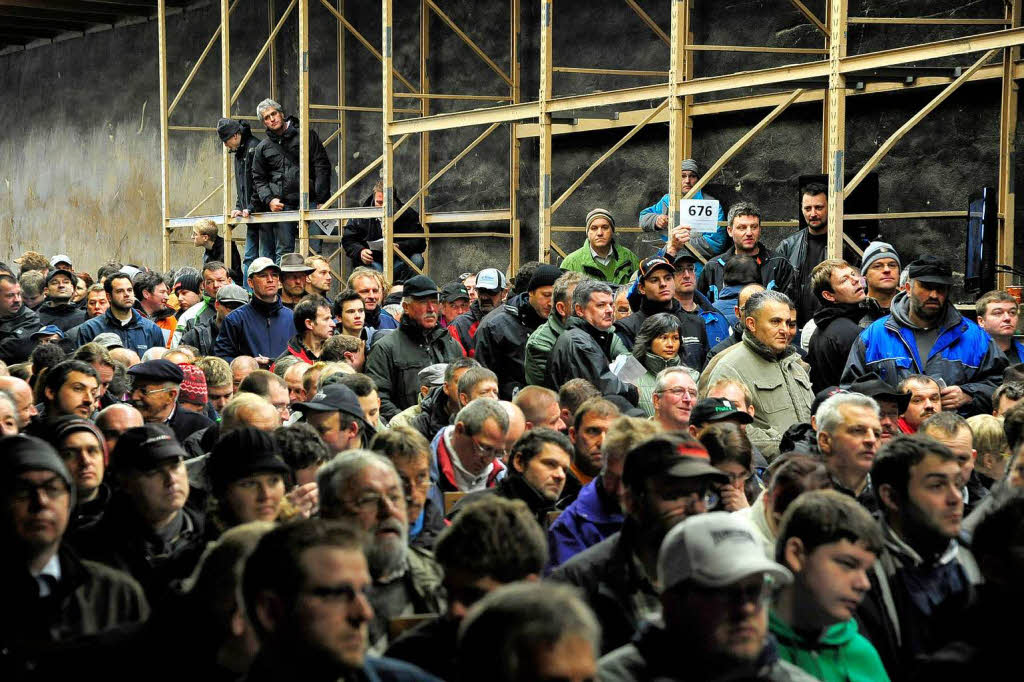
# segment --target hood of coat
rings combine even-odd
[[[545,322],[545,318],[541,317],[530,303],[528,292],[524,292],[515,296],[506,302],[505,307],[519,319],[522,324],[532,331]]]
[[[669,359],[666,359],[651,353],[645,353],[642,361],[645,368],[651,373],[656,375],[661,371],[669,367],[679,366],[681,362],[678,355]]]
[[[867,308],[860,303],[852,304],[830,303],[821,307],[814,313],[813,318],[818,331],[822,330],[835,321],[842,318],[846,318],[856,322],[867,314]]]
[[[914,329],[920,329],[910,319],[910,298],[908,292],[900,291],[892,300],[890,308],[891,317],[898,325]],[[939,328],[943,330],[948,329],[960,323],[963,316],[947,301],[940,319]]]

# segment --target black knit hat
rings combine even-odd
[[[279,472],[287,478],[291,474],[291,470],[280,455],[274,439],[269,433],[252,427],[244,427],[225,434],[214,447],[207,465],[207,469],[215,494],[219,494],[232,482],[258,473]]]
[[[529,291],[533,291],[540,287],[548,286],[552,286],[555,282],[563,273],[561,269],[556,266],[548,264],[543,264],[536,269],[530,279],[527,289]]]
[[[177,276],[171,289],[176,293],[180,290],[192,291],[193,293],[200,294],[201,277],[198,273],[186,272]]]
[[[219,137],[222,142],[225,142],[238,132],[242,131],[239,122],[229,118],[222,118],[218,121],[217,132]]]

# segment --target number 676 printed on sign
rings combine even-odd
[[[690,227],[692,232],[703,233],[712,233],[717,231],[718,227],[719,201],[712,200],[680,199],[680,223]]]

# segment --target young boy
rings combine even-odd
[[[868,573],[883,545],[882,530],[867,511],[852,498],[831,489],[804,493],[790,506],[782,520],[775,559],[793,573],[794,581],[780,591],[770,615],[770,630],[778,640],[780,657],[825,682],[889,680],[877,651],[865,637],[858,633],[854,614],[870,587]]]

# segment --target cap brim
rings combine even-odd
[[[664,472],[664,475],[672,476],[678,478],[686,478],[707,477],[712,479],[716,482],[723,483],[729,483],[729,476],[722,471],[705,462],[691,458],[686,459],[682,459],[674,464]]]
[[[420,290],[416,292],[409,292],[403,291],[403,296],[407,296],[413,298],[418,298],[435,297],[439,296],[441,292],[435,289],[436,290]]]
[[[717,556],[721,561],[713,561],[695,571],[691,578],[695,582],[705,587],[718,588],[733,584],[743,579],[756,574],[763,573],[769,574],[780,587],[790,584],[793,580],[791,572],[786,568],[762,555],[758,556],[752,552],[748,555],[740,557],[731,554],[727,556]]]
[[[290,406],[292,410],[308,410],[316,412],[329,412],[340,411],[339,408],[328,405],[324,403],[312,402],[297,402],[299,403],[294,403]]]
[[[663,269],[673,273],[676,271],[674,265],[667,263],[659,263],[649,270],[643,275],[643,280],[652,273],[659,269]]]
[[[909,278],[923,283],[952,286],[953,282],[953,278],[939,275],[922,275],[924,276],[913,277]]]
[[[703,423],[718,422],[730,420],[738,420],[740,423],[745,425],[753,422],[753,418],[749,413],[737,410],[731,412],[721,413],[716,413],[706,418]]]

